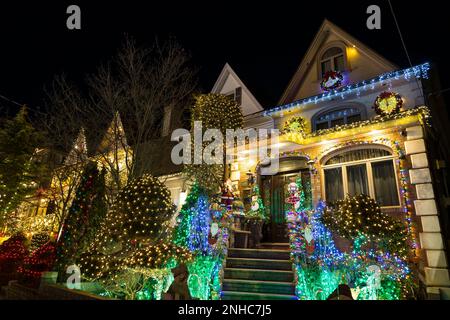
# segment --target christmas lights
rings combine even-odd
[[[28,256],[28,250],[25,245],[26,240],[25,236],[21,234],[17,234],[5,241],[3,243],[0,247],[0,272],[5,273],[11,273],[16,272],[18,267],[22,264],[23,260]]]
[[[18,267],[18,272],[20,275],[20,282],[25,285],[33,287],[39,286],[41,277],[43,272],[50,271],[52,268],[56,258],[56,249],[54,243],[48,242],[35,251],[29,256],[24,259],[23,266]]]
[[[326,208],[322,217],[323,224],[329,229],[342,237],[353,241],[362,235],[366,240],[377,244],[378,247],[388,252],[395,252],[400,258],[406,259],[408,252],[407,245],[408,247],[407,231],[402,223],[382,212],[376,201],[365,195],[357,195],[353,197],[347,197],[343,200],[339,200],[331,207]]]
[[[326,155],[343,148],[366,145],[375,145],[380,144],[389,147],[395,154],[397,158],[396,163],[400,173],[400,191],[403,201],[402,205],[405,216],[405,222],[408,233],[408,243],[410,247],[410,252],[412,260],[417,260],[419,256],[419,242],[417,236],[416,228],[413,221],[413,206],[412,201],[410,198],[410,189],[408,168],[405,159],[405,153],[401,146],[401,143],[387,138],[375,138],[371,139],[367,139],[353,140],[338,144],[332,146],[323,150],[314,160],[315,163]],[[422,118],[423,125],[426,125],[430,119],[428,112],[428,108],[426,113]]]
[[[390,234],[386,234],[374,236],[374,230],[361,225],[356,213],[357,221],[346,223],[345,214],[341,222],[336,223],[334,219],[340,219],[340,212],[334,212],[328,218],[329,210],[323,202],[319,203],[315,210],[305,210],[305,205],[299,205],[302,193],[300,181],[297,181],[297,188],[290,188],[290,195],[288,203],[292,203],[292,209],[287,212],[287,216],[291,253],[296,273],[296,294],[300,300],[325,300],[342,283],[350,285],[355,295],[354,299],[365,300],[396,300],[405,298],[412,281],[409,269],[404,256],[399,256],[397,251],[391,252],[379,249],[386,243],[391,244]],[[331,227],[347,235],[353,235],[353,250],[349,253],[341,252],[335,245],[332,232],[321,222],[328,219],[332,220]],[[355,197],[362,205],[354,203],[358,207],[358,211],[364,211],[364,208],[371,208],[377,211],[377,205],[365,198]],[[377,229],[384,226],[384,230],[391,231],[390,225],[376,221],[390,220],[385,215],[368,223]],[[397,223],[398,230],[402,230],[402,225]],[[405,233],[400,231],[403,241]],[[374,217],[365,217],[369,221]],[[342,229],[338,226],[342,223]]]
[[[342,82],[344,78],[342,74],[338,71],[329,71],[324,74],[323,79],[321,83],[321,87],[323,91],[328,92],[339,88],[342,84]]]
[[[91,162],[86,166],[74,199],[64,222],[57,244],[58,269],[61,276],[65,273],[67,267],[75,263],[78,259],[81,253],[88,249],[89,245],[93,242],[101,221],[106,217],[106,210],[104,170],[100,173],[97,168],[97,163]]]
[[[302,117],[295,117],[290,119],[284,123],[283,128],[281,132],[283,134],[294,133],[298,133],[303,134],[307,133],[307,127],[306,120]]]
[[[260,194],[259,186],[255,185],[253,188],[252,201],[250,210],[247,212],[245,214],[246,219],[259,220],[266,220],[270,219],[270,216],[268,216]]]
[[[208,254],[211,249],[208,241],[208,237],[210,225],[210,216],[208,198],[205,190],[194,184],[178,216],[178,225],[175,231],[174,243],[182,247],[187,248],[193,252],[204,254]]]
[[[408,81],[413,78],[416,79],[428,79],[428,72],[430,68],[430,63],[425,63],[414,67],[402,70],[387,73],[374,78],[370,80],[366,80],[356,84],[352,84],[323,94],[293,102],[289,104],[273,108],[264,112],[264,116],[271,116],[277,113],[288,111],[295,109],[300,109],[312,104],[316,104],[325,101],[329,101],[335,98],[344,98],[349,95],[354,95],[359,96],[363,92],[370,90],[375,90],[376,86],[381,87],[386,82],[390,82],[394,80],[398,80],[403,77],[403,79]]]
[[[431,115],[428,108],[423,106],[418,107],[401,112],[384,116],[378,116],[373,119],[353,123],[340,126],[336,126],[328,129],[318,130],[312,133],[298,132],[289,132],[280,137],[280,141],[288,141],[303,145],[311,144],[322,141],[346,137],[359,134],[368,133],[378,130],[387,129],[404,125],[407,125],[418,121],[427,125],[430,126]]]
[[[382,92],[377,98],[374,104],[374,109],[377,114],[381,116],[386,116],[400,112],[403,105],[403,101],[401,96],[399,94],[391,92]]]

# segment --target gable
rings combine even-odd
[[[237,89],[241,92],[237,93],[240,95],[240,105],[243,115],[245,116],[259,112],[263,110],[262,106],[259,103],[253,95],[229,65],[228,62],[224,67],[215,84],[211,91],[212,93],[225,94],[223,95],[236,94]]]
[[[390,62],[370,48],[356,39],[346,32],[325,19],[304,57],[299,67],[294,75],[280,100],[279,105],[287,104],[297,100],[317,95],[322,93],[320,85],[322,78],[322,58],[329,48],[340,48],[344,57],[344,85],[356,83],[397,69],[399,68]]]
[[[116,112],[113,119],[100,144],[97,151],[100,153],[105,153],[113,151],[117,151],[116,148],[123,148],[128,146],[125,131],[122,124],[121,118],[118,112]]]

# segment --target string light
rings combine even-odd
[[[303,145],[306,145],[329,140],[346,137],[353,135],[359,135],[365,133],[407,125],[418,121],[422,122],[426,125],[431,126],[430,122],[431,116],[428,108],[424,106],[421,106],[397,113],[385,116],[379,116],[372,119],[353,123],[322,130],[318,130],[311,133],[306,133],[305,131],[293,132],[289,132],[280,137],[280,141],[288,141]]]
[[[25,245],[26,237],[22,234],[18,234],[13,236],[4,242],[0,247],[0,272],[4,273],[8,273],[15,272],[20,265],[23,261],[28,255],[28,250]]]
[[[277,113],[289,111],[296,109],[301,109],[313,104],[317,104],[324,101],[330,101],[336,97],[344,98],[348,95],[355,94],[358,96],[363,92],[370,90],[374,90],[378,86],[382,86],[387,81],[389,82],[394,80],[398,80],[403,77],[403,79],[408,81],[412,78],[417,79],[428,79],[428,72],[430,69],[430,63],[425,63],[420,65],[397,71],[386,73],[377,77],[356,84],[352,84],[323,94],[300,100],[294,102],[289,104],[273,108],[264,112],[264,116],[271,116]]]
[[[260,194],[260,190],[258,184],[253,187],[252,201],[251,205],[250,210],[245,213],[245,217],[246,219],[257,220],[268,220],[270,219],[270,215],[268,215],[262,199]]]
[[[25,285],[35,287],[39,286],[40,280],[43,272],[50,271],[54,264],[56,257],[56,248],[54,244],[50,241],[45,244],[35,251],[29,256],[24,259],[23,266],[18,267],[18,272],[20,275],[20,282]]]

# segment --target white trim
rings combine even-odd
[[[228,63],[226,63],[222,70],[211,91],[213,93],[220,93],[221,90],[227,79],[229,75],[233,76],[238,83],[240,87],[241,87],[243,92],[245,91],[249,97],[256,106],[259,111],[263,111],[264,109],[251,92],[238,76],[231,67]]]
[[[313,65],[315,60],[316,62],[318,52],[326,41],[331,33],[333,33],[339,37],[342,42],[348,46],[356,46],[360,52],[369,58],[382,68],[388,72],[399,69],[396,65],[389,61],[379,54],[328,20],[325,18],[316,35],[311,43],[294,75],[283,93],[277,105],[283,105],[290,102],[293,88],[300,87],[300,85],[304,80],[308,72],[307,72]]]
[[[320,163],[324,166],[328,167],[334,165],[324,165],[325,163],[336,155],[350,151],[358,150],[371,149],[379,149],[387,151],[392,154],[392,149],[385,145],[381,144],[373,143],[365,145],[358,145],[350,146],[342,148],[332,151],[324,156],[320,159]],[[372,159],[379,159],[390,158],[395,157],[392,155],[390,156],[374,158]],[[370,159],[365,159],[367,160],[362,160],[350,162],[347,163],[360,162],[364,162]]]

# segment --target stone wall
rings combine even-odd
[[[418,126],[407,129],[407,140],[405,143],[405,151],[411,162],[411,169],[409,170],[410,182],[415,187],[416,199],[414,205],[416,216],[420,218],[421,229],[419,235],[421,248],[426,256],[426,265],[423,270],[428,295],[432,298],[448,294],[450,289],[450,280],[443,238],[440,225],[438,207],[435,198],[424,136],[422,127]]]

